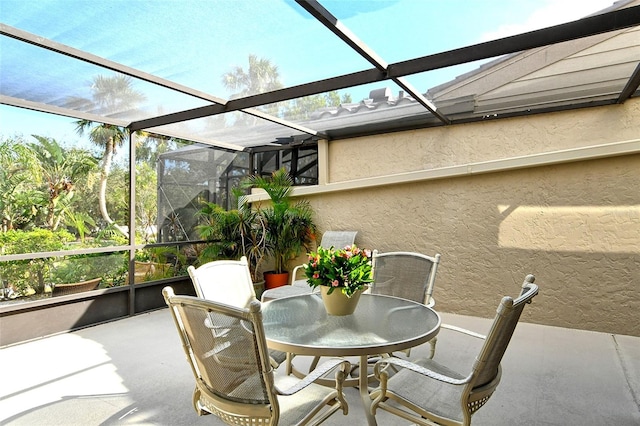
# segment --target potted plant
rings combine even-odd
[[[295,202],[290,197],[293,186],[293,180],[284,167],[272,173],[271,177],[251,176],[241,183],[243,188],[258,188],[264,190],[270,198],[271,203],[265,207],[260,206],[256,209],[257,213],[264,221],[266,234],[266,251],[274,261],[274,269],[264,273],[267,289],[274,288],[288,283],[290,261],[303,253],[310,251],[312,243],[315,239],[316,227],[313,221],[313,210],[307,200],[299,200]]]
[[[339,249],[319,247],[317,251],[309,254],[308,262],[304,266],[308,284],[313,288],[320,286],[322,298],[328,313],[334,315],[347,315],[353,313],[361,294],[373,280],[372,271],[371,251],[359,249],[356,245]]]
[[[265,283],[259,274],[266,252],[266,223],[260,212],[253,210],[247,203],[239,203],[238,209],[228,210],[214,203],[205,202],[198,214],[205,222],[196,227],[201,238],[210,242],[199,254],[199,262],[204,263],[208,261],[219,259],[239,259],[242,255],[247,258],[250,273],[258,298]],[[238,198],[242,195],[240,188],[234,188],[233,193]]]
[[[238,230],[240,234],[240,254],[247,258],[250,273],[257,299],[260,299],[262,293],[265,287],[265,280],[260,274],[261,268],[267,252],[267,231],[265,219],[259,211],[252,209],[248,203],[240,202],[238,209]],[[238,192],[234,188],[234,192],[239,197],[240,193]]]

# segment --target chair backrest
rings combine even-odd
[[[250,274],[246,257],[243,257],[239,260],[220,260],[207,263],[197,268],[190,266],[188,272],[192,280],[197,296],[201,298],[218,302],[237,307],[247,307],[251,301],[255,300],[255,292]]]
[[[196,393],[194,399],[197,410],[202,411],[202,407],[209,411],[234,424],[247,424],[247,416],[257,422],[252,424],[277,424],[279,409],[274,387],[273,372],[268,359],[266,342],[262,325],[261,304],[256,299],[245,308],[239,308],[192,296],[176,296],[171,287],[164,287],[163,294],[166,302],[170,309],[196,382]],[[224,333],[212,332],[212,328],[225,329]]]
[[[373,283],[371,291],[374,294],[381,294],[404,298],[429,306],[433,305],[433,292],[437,268],[440,261],[440,253],[433,256],[412,252],[394,252],[380,253],[375,249],[372,256],[373,268]]]
[[[514,299],[508,296],[503,297],[497,309],[497,313],[474,365],[472,372],[473,376],[467,387],[472,394],[475,390],[485,387],[493,381],[496,387],[500,377],[500,363],[511,339],[525,305],[531,302],[533,298],[538,292],[538,286],[533,283],[536,278],[532,275],[526,275],[519,298]]]
[[[324,231],[319,247],[327,248],[333,247],[336,249],[341,249],[347,246],[350,246],[354,244],[357,233],[357,231]],[[290,282],[291,286],[295,284],[306,288],[306,278],[302,279],[298,279],[299,272],[304,270],[304,265],[298,265],[291,271]],[[286,294],[290,291],[284,290]],[[279,292],[283,292],[282,288]]]
[[[347,246],[351,246],[354,242],[358,231],[326,231],[323,235],[320,243],[320,247],[327,248],[333,247],[337,249],[341,249]]]

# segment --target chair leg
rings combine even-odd
[[[292,353],[288,353],[287,351],[286,356],[286,365],[285,372],[287,376],[291,375],[293,370],[293,367],[292,360],[295,355]]]
[[[433,339],[429,341],[430,347],[430,353],[429,357],[431,360],[435,356],[435,352],[437,340],[437,337],[434,337]]]
[[[320,358],[319,356],[315,356],[312,361],[309,367],[309,372],[312,372],[317,366],[320,360]]]

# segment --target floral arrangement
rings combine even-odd
[[[350,298],[355,292],[364,288],[368,283],[372,282],[372,270],[371,251],[360,249],[355,244],[342,249],[326,248],[319,247],[317,251],[309,254],[308,261],[304,266],[308,284],[314,288],[318,286],[326,286],[330,287],[326,294],[330,294],[337,289]]]

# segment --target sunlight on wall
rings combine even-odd
[[[516,206],[499,205],[498,209],[503,218],[499,228],[499,243],[501,247],[554,251],[601,252],[640,253],[640,205],[624,206]]]

